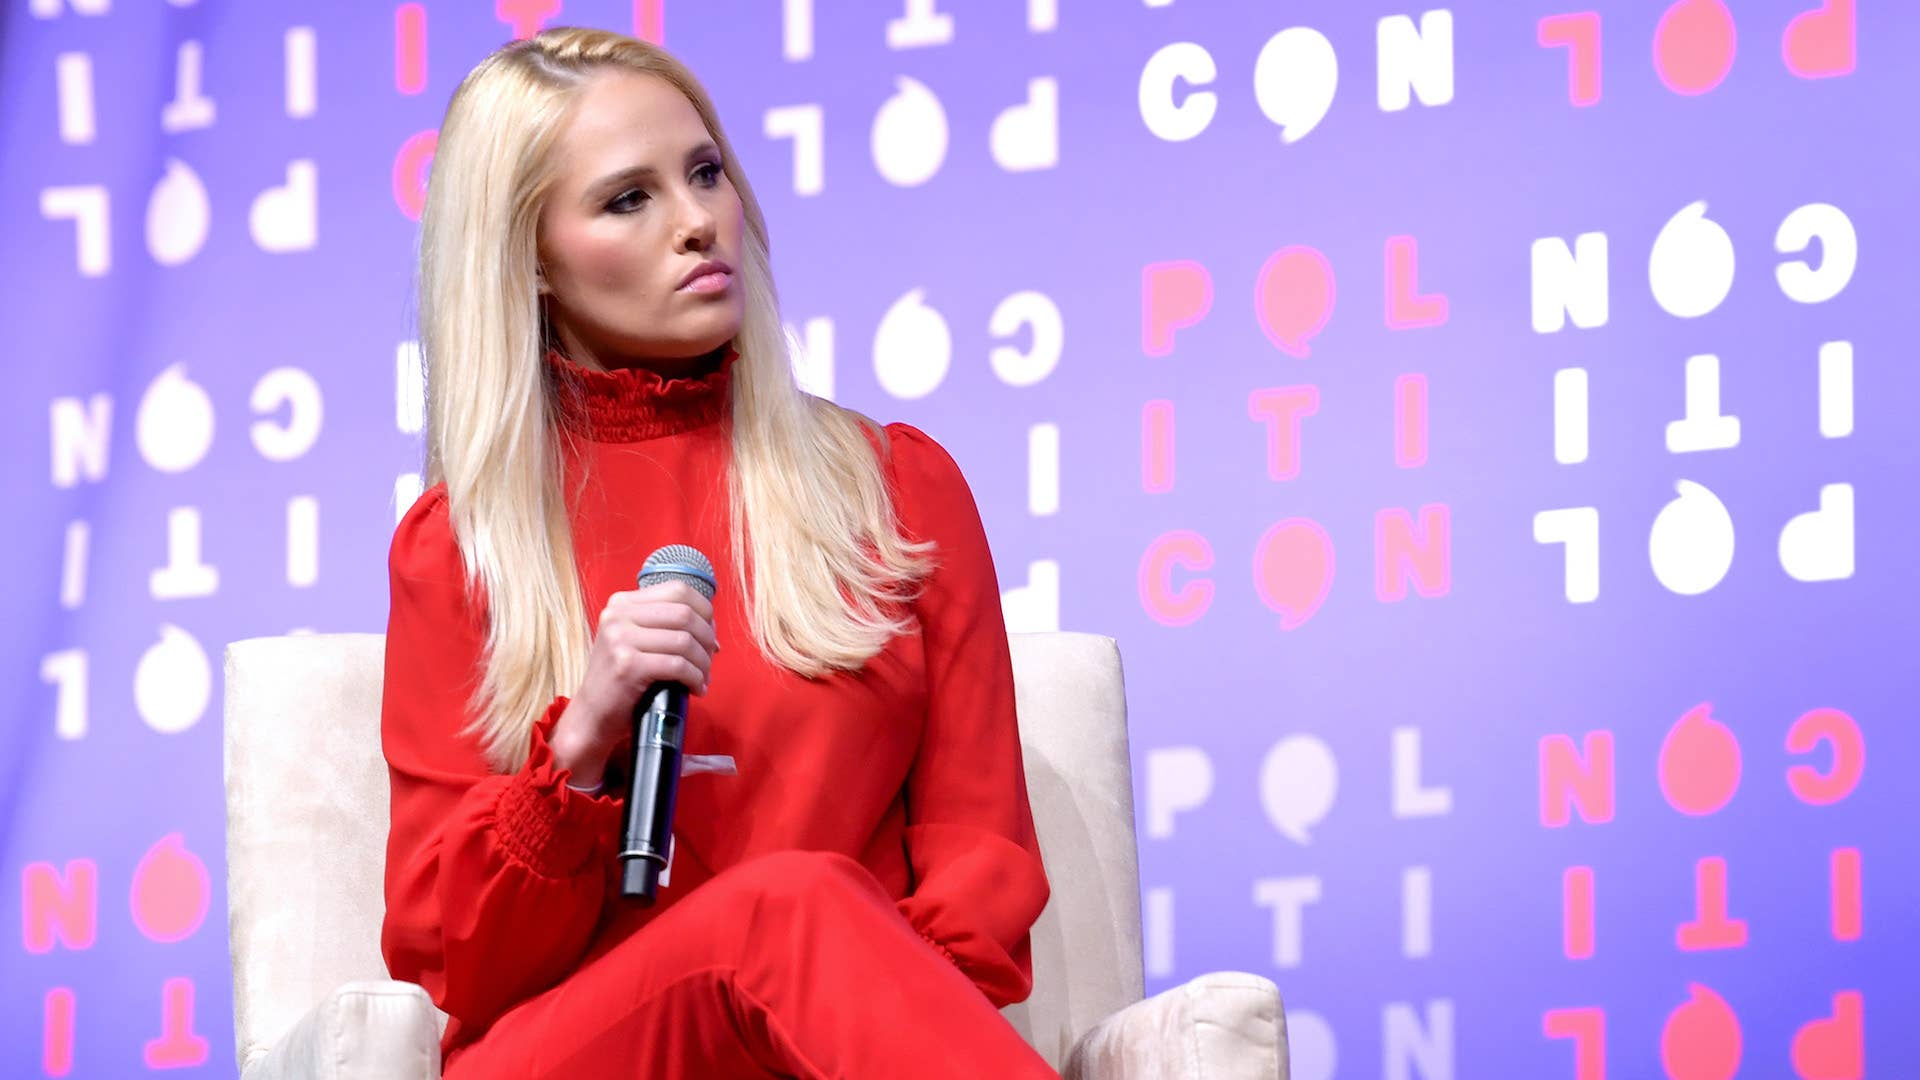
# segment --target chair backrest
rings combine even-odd
[[[228,891],[238,1060],[243,1068],[343,982],[387,977],[378,946],[388,802],[387,776],[378,738],[384,638],[376,633],[267,637],[234,642],[226,650],[224,762],[228,832]],[[1051,901],[1031,934],[1035,985],[1029,1001],[1005,1010],[1011,1022],[1057,1067],[1080,1032],[1142,994],[1138,883],[1122,675],[1114,642],[1090,634],[1013,635],[1015,680],[1030,799],[1053,891]]]

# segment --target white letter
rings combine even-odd
[[[396,526],[406,514],[422,495],[424,490],[423,477],[418,473],[406,473],[396,477],[393,487],[393,495]]]
[[[203,649],[192,635],[172,625],[162,625],[160,641],[146,650],[136,668],[134,688],[137,711],[152,729],[163,734],[176,734],[192,728],[205,712],[211,697],[211,669]]]
[[[1821,242],[1822,255],[1820,266],[1816,269],[1803,260],[1788,260],[1777,267],[1776,274],[1782,291],[1789,299],[1808,304],[1831,300],[1847,287],[1857,266],[1858,244],[1856,232],[1848,216],[1838,208],[1827,204],[1809,204],[1796,209],[1784,219],[1776,235],[1776,250],[1783,254],[1804,253],[1815,238]]]
[[[927,396],[941,384],[950,367],[952,344],[947,322],[936,309],[924,303],[925,289],[915,288],[889,307],[877,329],[874,344],[874,364],[876,375],[883,389],[897,398],[910,401]]]
[[[318,580],[318,526],[319,506],[316,498],[309,496],[298,496],[289,500],[287,508],[287,578],[289,585],[296,587],[309,587]]]
[[[217,592],[219,580],[218,569],[201,561],[201,521],[198,509],[193,507],[179,507],[170,511],[168,517],[168,565],[150,573],[150,593],[155,600],[167,600],[206,597]]]
[[[810,59],[814,53],[814,25],[812,0],[783,0],[783,53],[786,60],[795,62]]]
[[[989,332],[997,340],[1006,340],[1024,327],[1032,328],[1032,347],[1024,353],[1013,345],[998,345],[990,351],[989,358],[996,375],[1009,386],[1022,387],[1035,385],[1049,376],[1058,364],[1064,349],[1064,324],[1057,305],[1045,294],[1035,291],[1023,291],[1008,296],[995,309],[990,319]]]
[[[1682,479],[1677,482],[1678,497],[1668,503],[1656,517],[1650,532],[1649,555],[1656,578],[1671,591],[1681,595],[1698,595],[1715,587],[1730,569],[1734,553],[1734,524],[1724,504],[1711,490],[1700,484]]]
[[[1812,582],[1847,579],[1854,574],[1854,491],[1849,483],[1822,485],[1819,495],[1819,509],[1797,515],[1783,528],[1779,542],[1779,557],[1783,569],[1797,581]]]
[[[1199,808],[1209,799],[1213,786],[1213,771],[1210,759],[1205,750],[1198,747],[1174,747],[1149,751],[1146,756],[1146,808],[1147,836],[1152,839],[1164,839],[1172,836],[1175,830],[1175,814]]]
[[[1819,355],[1819,423],[1821,434],[1829,439],[1849,436],[1853,429],[1853,348],[1850,342],[1841,341],[1822,344]]]
[[[1402,941],[1403,955],[1409,959],[1429,957],[1432,952],[1432,875],[1430,867],[1409,867],[1403,871],[1402,886]]]
[[[1329,111],[1338,82],[1337,59],[1331,43],[1320,31],[1296,26],[1276,34],[1264,45],[1256,61],[1254,79],[1256,101],[1264,115],[1281,128],[1282,141],[1289,144],[1299,141],[1316,128]]]
[[[1049,77],[1028,80],[1028,101],[1010,106],[998,115],[990,130],[990,148],[996,163],[1008,172],[1048,169],[1058,165],[1058,89],[1056,80]]]
[[[870,149],[877,170],[884,179],[898,187],[914,187],[929,181],[941,168],[947,151],[949,136],[947,120],[941,103],[927,86],[902,75],[896,79],[897,91],[878,111],[871,132]]]
[[[64,6],[61,0],[30,0],[29,7],[30,12],[35,18],[48,19],[57,18],[62,14]],[[110,9],[110,0],[68,0],[76,14],[84,16],[100,16],[108,13]]]
[[[56,75],[60,138],[68,145],[85,145],[93,142],[96,132],[91,57],[85,52],[60,53],[56,60]]]
[[[263,415],[278,409],[283,402],[288,405],[288,418],[283,426],[262,418],[254,422],[250,431],[255,448],[266,460],[284,462],[299,458],[311,449],[321,432],[323,417],[323,397],[319,386],[310,374],[296,367],[282,367],[271,370],[261,377],[252,392],[250,404],[255,413]]]
[[[1029,512],[1034,516],[1050,516],[1058,512],[1060,497],[1060,433],[1057,423],[1040,423],[1029,428]]]
[[[1553,333],[1563,329],[1569,315],[1577,328],[1590,329],[1605,325],[1609,315],[1608,264],[1608,240],[1605,232],[1579,234],[1571,250],[1562,237],[1539,238],[1532,245],[1531,278],[1533,329],[1539,333]]]
[[[302,159],[289,163],[287,185],[267,189],[254,199],[249,219],[252,238],[263,252],[283,253],[313,249],[317,242],[317,168],[311,160]]]
[[[890,49],[896,50],[948,44],[953,40],[954,26],[952,15],[937,12],[937,0],[906,0],[903,17],[889,20],[886,30],[887,44]]]
[[[1666,429],[1666,444],[1670,452],[1679,453],[1731,448],[1738,445],[1740,438],[1739,418],[1720,414],[1719,358],[1712,355],[1698,355],[1688,358],[1685,368],[1685,414],[1683,419],[1669,422]]]
[[[203,388],[186,376],[183,364],[174,363],[155,378],[144,395],[136,419],[136,441],[144,458],[151,467],[163,473],[180,473],[191,469],[203,460],[210,448],[215,433],[215,419],[211,399]]]
[[[1383,1018],[1383,1047],[1387,1080],[1411,1080],[1415,1062],[1422,1080],[1454,1080],[1453,1029],[1453,1003],[1446,998],[1428,1002],[1425,1028],[1411,1005],[1395,1004],[1385,1007]]]
[[[1422,736],[1419,728],[1410,726],[1396,727],[1392,734],[1392,761],[1393,783],[1392,811],[1395,818],[1404,819],[1445,815],[1451,813],[1452,805],[1450,787],[1424,787],[1421,778],[1421,756]]]
[[[1410,107],[1412,93],[1417,92],[1424,106],[1439,106],[1451,102],[1454,94],[1453,18],[1449,9],[1439,9],[1424,13],[1417,28],[1411,16],[1401,15],[1382,18],[1377,25],[1378,66],[1378,104],[1382,111],[1401,111]]]
[[[1146,890],[1144,915],[1145,963],[1146,974],[1152,977],[1170,976],[1174,969],[1174,892],[1169,887],[1156,887]]]
[[[172,134],[209,127],[216,121],[216,107],[214,102],[202,94],[203,47],[199,41],[185,41],[177,49],[175,94],[173,100],[162,107],[161,127],[164,132]]]
[[[204,184],[193,169],[177,159],[168,159],[165,174],[150,193],[145,223],[147,249],[155,262],[163,266],[177,266],[188,262],[202,250],[210,230],[210,204]]]
[[[417,341],[406,341],[399,344],[396,350],[396,426],[401,433],[418,434],[423,430],[425,407],[425,373],[421,347]]]
[[[801,333],[796,333],[791,326],[785,328],[795,381],[801,391],[829,401],[835,398],[835,347],[834,324],[830,317],[808,318]]]
[[[103,185],[46,188],[41,191],[40,212],[48,220],[74,219],[76,226],[76,264],[81,276],[97,277],[106,275],[110,269],[109,195]]]
[[[1194,91],[1180,101],[1173,100],[1173,88],[1177,79],[1194,86],[1210,85],[1218,75],[1214,60],[1203,46],[1190,42],[1178,42],[1163,47],[1152,55],[1142,70],[1138,91],[1138,104],[1143,121],[1150,132],[1164,141],[1176,142],[1190,140],[1205,131],[1217,111],[1218,96],[1210,91]]]
[[[43,658],[40,673],[42,680],[57,686],[55,730],[58,738],[76,741],[86,736],[88,729],[88,706],[87,683],[88,657],[85,650],[75,648],[49,654]]]
[[[1058,27],[1058,0],[1028,0],[1028,30],[1033,33],[1051,32]]]
[[[763,131],[768,138],[790,138],[794,139],[793,156],[793,188],[796,194],[806,196],[819,194],[824,188],[823,110],[817,103],[770,108],[764,116]]]
[[[1009,633],[1057,632],[1059,628],[1059,606],[1060,566],[1056,560],[1036,560],[1028,564],[1028,584],[1002,592],[1003,619]]]
[[[1535,514],[1533,530],[1536,543],[1564,543],[1564,584],[1567,601],[1574,603],[1587,603],[1597,599],[1599,592],[1599,516],[1596,507],[1582,507],[1542,511]]]
[[[63,559],[61,602],[63,609],[77,610],[84,602],[85,597],[90,539],[90,526],[84,521],[77,520],[70,523],[67,530]]]
[[[56,398],[50,405],[50,422],[52,482],[56,488],[70,488],[76,485],[84,473],[86,479],[97,482],[107,475],[110,448],[112,400],[108,394],[92,394],[85,403],[74,397]]]
[[[1289,1074],[1290,1080],[1335,1080],[1337,1065],[1337,1041],[1329,1023],[1317,1012],[1287,1008],[1284,1013],[1291,1070]]]
[[[1589,452],[1589,397],[1588,374],[1584,368],[1570,368],[1556,371],[1554,382],[1554,433],[1556,462],[1563,464],[1573,464],[1585,461]]]
[[[1712,312],[1724,301],[1734,284],[1735,256],[1731,238],[1720,224],[1706,217],[1707,202],[1697,200],[1672,217],[1657,236],[1649,261],[1649,281],[1655,299],[1663,309],[1679,318],[1695,318]]]
[[[317,111],[316,38],[314,29],[309,26],[297,26],[288,29],[284,34],[285,74],[285,108],[288,116],[294,118],[311,117]]]
[[[1310,828],[1325,819],[1334,803],[1338,786],[1337,763],[1328,745],[1316,736],[1303,734],[1284,737],[1270,749],[1264,760],[1260,776],[1260,790],[1263,806],[1271,823],[1285,836],[1303,845],[1311,843]]]
[[[1313,876],[1257,879],[1254,883],[1254,899],[1257,904],[1273,907],[1274,913],[1273,961],[1276,966],[1283,969],[1298,968],[1302,957],[1303,906],[1319,902],[1322,894],[1320,879]]]

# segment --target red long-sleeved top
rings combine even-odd
[[[619,897],[616,849],[622,825],[619,797],[575,791],[546,743],[567,698],[556,699],[535,726],[527,765],[510,775],[490,772],[475,738],[460,734],[484,639],[484,605],[469,600],[442,485],[425,492],[399,523],[390,548],[391,591],[381,726],[392,791],[381,949],[393,977],[420,983],[452,1018],[443,1045],[453,1053],[513,1007],[629,935],[713,875],[752,856],[791,848],[837,852],[858,860],[896,897],[902,915],[999,1005],[1024,999],[1030,988],[1028,931],[1049,896],[1024,786],[1008,645],[990,553],[970,490],[950,455],[918,429],[891,424],[884,469],[905,533],[936,542],[938,565],[914,605],[920,632],[895,638],[858,672],[811,681],[770,665],[751,643],[743,599],[732,587],[725,418],[732,357],[711,372],[666,381],[647,371],[592,372],[549,356],[549,377],[581,395],[561,410],[574,544],[591,616],[617,591],[631,589],[645,556],[666,543],[688,543],[708,554],[720,572],[714,619],[722,650],[713,663],[709,694],[692,700],[686,753],[732,755],[739,773],[685,775],[678,788],[671,880],[648,909]]]

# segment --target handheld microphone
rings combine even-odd
[[[659,877],[669,860],[673,815],[687,722],[688,689],[679,683],[663,682],[650,685],[633,707],[633,756],[625,814],[625,837],[619,856],[622,863],[622,895],[649,906],[654,902]],[[683,545],[668,545],[649,555],[637,580],[641,589],[675,580],[685,582],[711,601],[717,588],[711,563],[700,551]]]

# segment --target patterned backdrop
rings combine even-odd
[[[5,0],[0,17],[0,316],[11,383],[1,424],[11,572],[0,814],[0,962],[0,1073],[11,1076],[233,1075],[225,916],[219,667],[226,641],[270,633],[383,629],[389,531],[419,487],[421,404],[410,285],[422,185],[445,100],[469,65],[509,37],[568,22],[660,36],[707,80],[767,209],[800,378],[819,394],[933,432],[966,468],[989,526],[1011,626],[1114,635],[1127,662],[1149,990],[1223,967],[1272,976],[1287,998],[1296,1078],[1917,1077],[1913,984],[1920,864],[1912,827],[1916,626],[1914,360],[1898,326],[1916,291],[1920,7],[1888,0],[1509,0],[1421,8],[1386,0],[431,0],[425,1]]]

